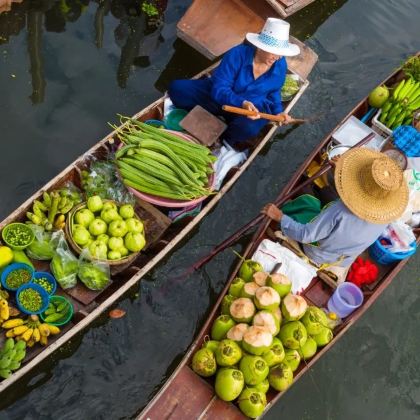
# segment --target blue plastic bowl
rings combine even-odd
[[[48,308],[50,295],[46,291],[44,288],[39,285],[33,283],[23,284],[25,285],[20,286],[16,293],[16,303],[20,311],[27,314],[32,315],[39,314],[43,312]],[[27,289],[32,289],[36,291],[41,295],[42,303],[41,307],[38,311],[32,312],[25,308],[23,306],[20,301],[20,294]]]
[[[407,258],[414,254],[416,251],[417,247],[415,242],[412,243],[413,249],[409,251],[403,252],[393,253],[391,252],[381,244],[379,239],[374,242],[374,243],[369,249],[369,253],[372,258],[378,263],[384,265],[390,264]]]
[[[30,272],[31,276],[30,280],[26,283],[24,284],[28,284],[32,282],[34,274],[34,269],[30,266],[26,264],[22,263],[13,263],[9,265],[3,270],[3,271],[1,275],[1,283],[4,288],[10,291],[15,291],[19,289],[17,288],[11,288],[7,285],[6,280],[7,276],[13,271],[17,270],[18,269],[25,269]]]
[[[155,119],[150,119],[145,121],[145,124],[147,124],[157,128],[166,128],[166,125],[164,121]]]
[[[50,294],[48,295],[53,295],[55,292],[57,287],[57,283],[56,280],[52,274],[47,272],[35,272],[33,278],[32,283],[38,284],[34,281],[37,279],[42,278],[44,277],[52,286],[52,291],[48,293]]]

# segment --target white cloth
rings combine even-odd
[[[214,165],[215,173],[215,189],[219,190],[223,181],[223,180],[231,168],[240,164],[247,159],[247,154],[244,152],[239,152],[234,149],[228,144],[224,143],[217,155],[217,160]]]
[[[282,263],[281,266],[277,272],[285,275],[292,281],[292,293],[301,293],[308,287],[311,281],[316,275],[317,271],[315,267],[306,262],[287,248],[277,243],[267,239],[262,241],[252,257],[252,260],[259,262],[263,267],[265,272],[271,272],[277,263]]]

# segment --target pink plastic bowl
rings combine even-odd
[[[134,195],[148,202],[157,206],[167,207],[174,208],[182,208],[188,206],[194,206],[205,200],[208,196],[204,196],[191,200],[176,200],[167,198],[163,198],[158,196],[144,193],[130,187],[127,187]],[[196,143],[190,135],[177,131],[169,130],[164,130],[189,142]],[[208,187],[212,189],[214,188],[215,180],[214,172],[209,177]]]

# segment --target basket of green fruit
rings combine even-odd
[[[292,99],[300,89],[301,85],[301,81],[298,75],[294,74],[287,74],[285,80],[285,81],[281,90],[281,98],[283,102],[286,102],[292,100]]]
[[[61,326],[67,324],[71,319],[74,313],[74,309],[72,304],[69,300],[62,296],[58,295],[50,296],[48,308],[40,314],[41,319],[45,322],[49,324],[57,326]]]
[[[132,263],[146,244],[146,240],[143,223],[136,214],[133,206],[129,204],[120,205],[111,200],[103,200],[98,196],[91,196],[87,201],[76,206],[71,212],[66,222],[65,233],[68,241],[75,252],[79,255],[84,249],[88,249],[90,256],[97,260],[105,261],[110,265],[111,273],[114,274],[120,271]]]

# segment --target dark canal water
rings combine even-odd
[[[32,379],[20,383],[0,399],[0,419],[110,419],[131,418],[143,407],[176,366],[197,333],[223,285],[234,260],[233,254],[227,251],[201,271],[183,282],[170,281],[173,276],[254,215],[264,203],[273,198],[313,148],[352,107],[410,54],[420,49],[420,12],[418,0],[361,0],[318,1],[291,19],[294,34],[303,39],[319,54],[319,62],[310,77],[312,84],[294,110],[296,117],[322,112],[322,118],[315,123],[279,133],[232,190],[184,244],[147,277],[119,306],[128,311],[124,319],[110,321],[106,316],[33,373]],[[163,24],[157,29],[139,11],[141,2],[117,0],[90,1],[86,0],[27,0],[0,16],[0,127],[2,149],[0,169],[1,202],[0,211],[2,218],[109,131],[106,121],[115,121],[115,113],[132,114],[160,96],[173,77],[189,77],[209,64],[202,57],[176,38],[176,24],[191,2],[187,0],[174,0],[163,5]],[[404,270],[358,323],[313,369],[288,392],[266,418],[334,420],[361,419],[408,420],[420,418],[420,313],[419,256],[412,258]]]

